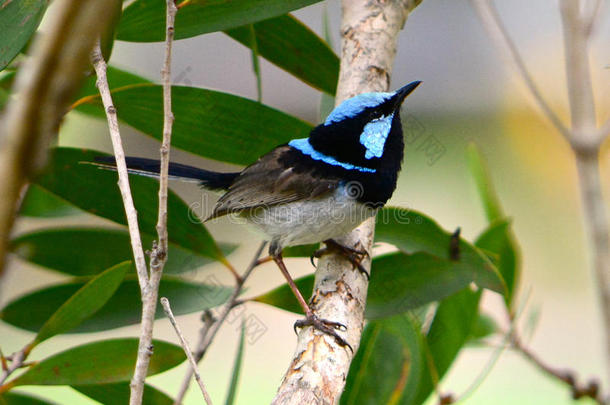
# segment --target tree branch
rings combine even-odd
[[[157,225],[158,240],[153,245],[150,262],[150,275],[142,293],[142,316],[140,328],[140,336],[137,359],[134,373],[130,386],[131,390],[130,405],[141,405],[145,381],[152,352],[152,342],[154,322],[157,305],[159,286],[161,280],[163,269],[167,259],[168,240],[167,225],[168,173],[169,165],[169,157],[172,129],[174,118],[171,108],[171,54],[174,35],[174,23],[177,10],[174,0],[166,0],[166,26],[165,55],[162,71],[164,116],[163,137],[160,149],[160,172],[158,220]]]
[[[205,323],[200,334],[200,339],[194,354],[195,362],[199,363],[204,356],[207,350],[213,341],[218,331],[235,305],[245,283],[253,271],[260,263],[258,260],[267,242],[262,242],[256,252],[245,272],[241,277],[236,278],[236,285],[230,297],[216,320],[212,319],[208,319]],[[184,377],[178,395],[174,401],[174,405],[180,405],[188,389],[193,373],[189,368]]]
[[[3,272],[7,251],[7,245],[18,207],[17,206],[22,188],[47,162],[47,150],[57,133],[60,122],[66,111],[72,96],[77,90],[87,66],[88,57],[95,40],[110,22],[114,10],[103,2],[92,0],[58,0],[54,7],[56,12],[49,16],[49,30],[45,35],[37,36],[32,47],[31,55],[20,69],[16,80],[14,93],[19,94],[8,104],[0,135],[0,171],[4,179],[0,182],[0,263],[0,277]]]
[[[211,399],[206,389],[199,373],[197,369],[197,363],[195,360],[187,342],[177,323],[175,318],[172,312],[168,299],[163,296],[160,301],[163,307],[165,313],[169,319],[180,341],[182,347],[191,365],[191,372],[194,373],[197,382],[200,388],[205,400],[208,405],[212,405]]]
[[[390,0],[382,2],[366,2],[351,0],[343,0],[341,66],[336,98],[337,103],[362,92],[388,90],[390,82],[390,76],[396,51],[397,37],[405,22],[408,14],[420,1]],[[272,403],[276,405],[301,404],[336,404],[339,400],[353,356],[349,349],[339,346],[333,338],[307,327],[300,331],[294,356]],[[314,289],[310,303],[318,317],[341,323],[347,327],[344,337],[354,350],[358,348],[363,327],[368,281],[362,274],[353,270],[352,265],[341,256],[328,254],[322,257],[317,266]],[[346,246],[357,246],[370,252],[372,247],[375,221],[372,217],[342,239],[340,243]],[[370,259],[361,264],[370,270]]]
[[[610,235],[599,170],[599,156],[600,148],[605,136],[596,129],[596,117],[588,56],[590,31],[586,26],[590,23],[581,14],[581,0],[561,0],[560,4],[566,59],[565,59],[571,117],[572,132],[571,145],[575,153],[585,217],[588,225],[594,260],[594,267],[601,304],[601,308],[605,330],[606,370],[610,373]]]
[[[539,357],[522,343],[519,337],[513,332],[508,332],[510,336],[510,342],[512,347],[520,353],[533,364],[545,373],[561,381],[569,386],[571,390],[573,399],[579,399],[585,397],[590,398],[600,405],[609,405],[609,399],[604,399],[599,386],[599,382],[595,380],[591,380],[585,385],[581,385],[577,382],[573,372],[568,370],[563,370],[552,367],[547,364]]]
[[[512,64],[523,80],[538,106],[549,120],[566,139],[570,139],[571,133],[547,103],[542,94],[536,85],[523,60],[516,46],[502,22],[494,5],[492,0],[470,0],[473,7],[476,11],[483,25],[496,45],[497,50],[501,52],[507,61]]]
[[[145,288],[148,282],[147,266],[138,225],[137,212],[134,205],[130,187],[124,151],[121,138],[116,110],[114,106],[107,77],[107,65],[102,54],[100,44],[98,40],[91,54],[91,59],[97,78],[96,84],[100,94],[106,115],[116,163],[118,175],[118,186],[120,190],[122,198],[126,216],[130,238],[141,294],[144,294]]]

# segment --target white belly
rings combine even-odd
[[[279,205],[257,210],[243,217],[259,231],[263,233],[265,239],[276,242],[282,247],[305,244],[316,243],[346,234],[368,218],[376,214],[376,210],[357,202],[354,198],[347,195],[345,189],[339,188],[334,194],[328,197],[311,201],[302,201]]]

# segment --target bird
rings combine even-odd
[[[404,100],[422,82],[414,81],[392,92],[376,92],[362,93],[345,100],[332,110],[323,123],[313,128],[307,138],[295,139],[276,147],[239,172],[217,172],[176,163],[169,164],[169,178],[199,182],[201,187],[223,193],[206,221],[226,215],[237,215],[259,230],[268,242],[270,258],[276,263],[305,313],[305,319],[295,322],[295,328],[311,326],[333,337],[341,345],[351,347],[336,331],[346,328],[339,323],[317,317],[296,286],[283,261],[282,252],[285,247],[324,242],[327,248],[319,251],[318,256],[329,250],[337,250],[343,254],[368,277],[360,262],[367,252],[355,247],[343,246],[334,240],[350,231],[375,214],[389,200],[397,186],[397,179],[403,162],[404,144],[400,110]],[[140,175],[158,177],[160,168],[159,160],[136,157],[126,157],[128,172]],[[105,169],[116,170],[114,157],[98,157],[95,164]]]

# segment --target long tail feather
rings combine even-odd
[[[225,173],[210,171],[182,164],[170,162],[169,169],[169,178],[185,181],[197,182],[203,187],[213,190],[227,190],[239,173],[237,172],[229,173]],[[126,161],[129,173],[143,176],[159,178],[160,160],[135,157],[126,157]],[[101,156],[95,158],[95,162],[87,162],[103,169],[110,170],[116,170],[116,163],[114,157]]]

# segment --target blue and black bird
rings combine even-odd
[[[307,319],[297,322],[296,326],[310,325],[333,336],[341,345],[347,345],[335,330],[343,325],[317,318],[294,284],[282,260],[282,250],[288,246],[325,242],[328,248],[339,249],[358,266],[365,252],[359,251],[354,247],[343,247],[332,239],[345,234],[376,213],[391,197],[396,187],[398,174],[401,168],[404,147],[400,108],[404,100],[421,82],[415,81],[393,92],[377,92],[360,94],[343,102],[333,110],[323,123],[313,129],[308,138],[296,139],[275,148],[241,171],[230,173],[220,173],[175,163],[169,164],[170,177],[199,182],[202,187],[223,192],[208,220],[229,214],[238,215],[257,228],[270,243],[269,253],[284,275],[304,310]],[[131,173],[156,176],[159,171],[159,161],[141,158],[127,157],[127,165]],[[102,158],[100,163],[112,166],[115,161]]]

